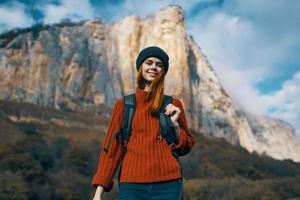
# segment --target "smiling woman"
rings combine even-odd
[[[183,156],[189,153],[194,145],[195,139],[188,129],[184,110],[180,100],[164,94],[164,79],[169,67],[169,57],[161,48],[154,46],[143,49],[139,54],[136,61],[136,67],[138,72],[137,79],[138,86],[134,95],[134,104],[128,104],[126,97],[131,96],[129,95],[116,101],[109,127],[103,143],[103,147],[99,157],[97,172],[93,178],[92,185],[97,188],[94,196],[94,200],[98,200],[102,199],[103,192],[108,192],[112,189],[113,183],[112,179],[116,171],[118,165],[120,164],[119,178],[119,196],[121,200],[129,200],[150,199],[181,200],[183,196],[182,173],[181,164],[177,156]],[[129,105],[136,108],[130,111],[132,118],[128,117],[127,113]],[[123,121],[127,122],[125,128]]]
[[[157,75],[159,75],[162,70],[162,63],[159,58],[153,57],[149,57],[143,62],[142,67],[142,74],[146,82],[150,83],[155,79]],[[145,90],[148,91],[148,88]]]

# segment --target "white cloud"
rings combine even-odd
[[[300,82],[300,71],[296,72],[298,73],[295,73],[292,79],[285,82],[280,90],[273,93],[269,95],[263,95],[261,100],[265,101],[268,106],[266,107],[270,110],[270,114],[273,118],[274,117],[286,120],[286,121],[291,123],[296,129],[298,136],[300,136]]]
[[[94,17],[94,12],[92,6],[88,0],[75,1],[69,0],[62,0],[60,4],[59,5],[49,4],[44,5],[40,6],[40,8],[43,12],[45,16],[44,21],[44,23],[56,23],[61,21],[62,20],[67,18],[72,20],[73,21],[79,21],[85,19],[89,19]]]
[[[225,88],[231,96],[239,101],[247,110],[261,115],[266,113],[264,102],[258,102],[258,100],[260,95],[254,84],[263,79],[267,75],[269,70],[263,62],[258,62],[259,58],[255,55],[257,52],[257,46],[253,46],[256,42],[255,32],[253,30],[253,26],[251,22],[242,20],[237,16],[231,16],[221,12],[217,12],[205,22],[199,18],[189,24],[189,30],[206,55],[219,76],[218,76]],[[203,25],[198,27],[196,23]]]
[[[255,23],[245,18],[228,14],[221,11],[219,11],[209,16],[204,15],[192,20],[188,24],[189,31],[194,37],[197,42],[208,56],[211,62],[223,63],[222,66],[218,65],[214,66],[218,71],[218,68],[226,67],[225,65],[245,71],[246,76],[254,84],[267,78],[275,75],[281,71],[276,69],[278,63],[289,57],[289,53],[295,44],[300,43],[300,38],[298,39],[294,37],[283,37],[270,42],[268,33],[264,33],[257,27]]]
[[[4,4],[1,6],[0,7],[0,32],[1,32],[17,27],[27,27],[31,26],[34,22],[30,15],[28,15],[25,11],[25,7],[23,4],[15,2],[10,3],[12,4]]]
[[[185,1],[183,4],[181,0],[143,0],[141,4],[141,0],[123,0],[125,1],[121,1],[121,3],[116,5],[112,4],[106,4],[96,9],[100,12],[98,16],[102,16],[101,13],[102,12],[106,14],[110,14],[109,19],[111,21],[116,21],[120,20],[124,17],[130,15],[135,15],[139,16],[143,18],[149,16],[149,15],[153,15],[159,10],[171,4],[174,5],[180,5],[184,10],[188,10],[192,8],[195,4],[199,2],[199,0],[193,0]]]
[[[294,49],[295,46],[300,46],[299,27],[295,28],[296,24],[288,15],[281,15],[284,13],[292,12],[292,16],[297,15],[299,19],[300,15],[295,13],[295,9],[287,10],[292,5],[277,4],[270,4],[260,3],[261,1],[254,0],[251,4],[249,1],[238,1],[239,4],[230,3],[225,3],[224,8],[214,8],[202,13],[188,21],[188,30],[206,55],[214,68],[225,88],[232,97],[240,102],[243,106],[247,110],[254,114],[263,115],[268,115],[283,119],[292,124],[296,128],[298,133],[300,129],[300,119],[299,115],[300,111],[299,102],[292,101],[285,95],[289,95],[296,99],[300,99],[299,92],[300,84],[294,84],[297,76],[283,84],[283,88],[272,95],[261,94],[256,85],[260,82],[282,74],[286,73],[280,64],[286,62],[291,62],[290,58],[295,54]],[[260,8],[251,8],[251,6],[256,6]],[[297,64],[300,61],[293,61]],[[269,23],[265,23],[266,19]],[[264,6],[269,8],[264,9]]]

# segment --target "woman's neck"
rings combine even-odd
[[[150,91],[150,84],[145,84],[144,91]]]

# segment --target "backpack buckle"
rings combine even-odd
[[[124,147],[127,147],[127,140],[123,140],[122,142]]]
[[[175,143],[172,143],[169,145],[172,150],[174,150],[176,145]]]
[[[160,142],[162,142],[163,138],[163,137],[160,133],[157,137],[157,141]]]

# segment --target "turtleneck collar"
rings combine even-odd
[[[149,91],[143,91],[145,90],[138,88],[140,87],[136,87],[136,99],[137,101],[141,101],[145,102],[146,100],[147,94],[151,92]]]

